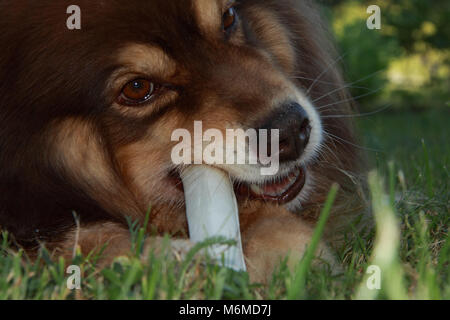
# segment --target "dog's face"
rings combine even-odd
[[[306,173],[301,167],[313,160],[322,140],[322,129],[319,115],[303,91],[293,81],[297,59],[287,31],[270,11],[243,11],[231,1],[207,1],[177,4],[183,16],[177,16],[171,12],[173,34],[159,31],[159,38],[148,31],[149,42],[126,41],[115,53],[114,60],[118,66],[107,80],[106,95],[112,101],[105,115],[116,119],[112,130],[120,129],[120,139],[111,134],[114,156],[126,180],[143,207],[155,201],[155,195],[163,202],[177,201],[181,204],[184,198],[177,176],[183,166],[174,166],[170,151],[176,144],[170,140],[172,133],[179,128],[187,128],[194,136],[194,121],[202,121],[203,131],[213,129],[220,130],[225,138],[227,129],[272,128],[281,129],[281,170],[274,175],[261,176],[260,165],[240,164],[216,165],[230,173],[242,196],[249,195],[258,198],[258,190],[262,198],[288,202],[280,198],[288,196],[291,201],[300,194]],[[148,26],[149,30],[169,28],[166,21],[161,21],[166,25]],[[294,189],[288,188],[298,179]],[[130,138],[133,131],[137,134]]]
[[[314,83],[327,67],[328,60],[319,60],[326,50],[314,41],[314,19],[298,21],[299,16],[291,13],[293,2],[285,1],[175,0],[129,1],[76,1],[81,9],[81,30],[68,30],[65,25],[67,17],[66,8],[74,1],[44,1],[30,5],[28,1],[11,2],[9,21],[20,21],[22,30],[8,29],[2,40],[16,41],[7,47],[0,62],[9,68],[0,72],[0,80],[9,82],[0,84],[3,124],[13,118],[17,123],[10,130],[19,128],[19,144],[23,149],[33,142],[32,150],[42,155],[45,165],[44,176],[49,170],[65,188],[69,185],[97,203],[101,208],[115,216],[126,215],[139,219],[152,205],[154,224],[167,231],[174,231],[184,223],[184,197],[179,178],[184,166],[172,163],[171,152],[177,142],[172,140],[172,134],[176,129],[185,128],[194,133],[194,121],[202,121],[203,130],[217,129],[225,135],[226,129],[280,129],[280,170],[273,176],[261,176],[260,165],[240,164],[217,165],[231,175],[242,207],[255,203],[276,202],[294,210],[307,200],[318,173],[319,156],[324,153],[325,129],[328,125],[311,97],[318,97],[331,88],[321,88],[324,79],[331,81],[329,75]],[[20,120],[27,128],[20,127]],[[300,2],[305,9],[311,8]]]

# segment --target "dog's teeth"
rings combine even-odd
[[[256,194],[260,195],[263,194],[263,191],[258,185],[252,184],[251,183],[250,187],[252,191]]]

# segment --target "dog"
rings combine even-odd
[[[351,100],[341,76],[331,40],[313,2],[305,0],[164,0],[52,1],[1,0],[0,5],[0,156],[0,226],[11,233],[19,244],[31,253],[44,244],[58,255],[70,258],[75,245],[84,253],[98,250],[106,244],[102,259],[108,264],[114,257],[129,254],[131,241],[127,220],[142,222],[149,211],[147,250],[158,249],[163,235],[170,234],[175,251],[189,246],[183,189],[180,185],[180,175],[184,166],[172,164],[170,150],[176,143],[170,139],[172,132],[178,128],[192,130],[194,121],[202,121],[204,128],[229,129],[280,129],[280,169],[276,176],[267,177],[260,174],[256,165],[223,165],[219,168],[228,173],[236,188],[244,252],[250,276],[256,281],[267,279],[281,258],[289,254],[298,262],[310,240],[321,209],[332,185],[339,184],[338,196],[320,248],[325,260],[334,261],[326,241],[334,243],[354,218],[365,216],[364,183],[364,168],[351,120],[352,109]],[[68,9],[72,4],[79,7],[80,28],[67,28]]]

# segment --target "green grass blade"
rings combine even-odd
[[[427,147],[424,139],[422,139],[422,145],[424,157],[425,167],[425,177],[427,189],[427,192],[429,197],[433,197],[434,193],[433,189],[433,185],[434,185],[432,173],[430,159],[428,149]]]
[[[293,281],[288,291],[287,298],[290,300],[298,299],[302,297],[305,289],[306,282],[306,278],[321,238],[327,221],[331,212],[332,205],[334,204],[338,190],[338,185],[334,184],[331,189],[328,196],[316,227],[311,241],[308,247],[302,260],[298,265],[296,269]]]
[[[381,272],[381,287],[379,290],[375,288],[369,288],[368,281],[372,275],[367,274],[363,281],[360,285],[355,298],[362,300],[366,300],[380,298],[394,299],[395,300],[408,298],[407,291],[404,281],[404,272],[399,260],[400,236],[400,230],[396,215],[393,207],[390,203],[390,199],[383,191],[383,181],[376,172],[369,173],[369,181],[372,197],[373,208],[376,224],[376,238],[371,261],[371,265],[378,267]]]

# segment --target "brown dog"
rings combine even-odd
[[[202,121],[204,129],[255,128],[280,128],[280,170],[277,176],[268,178],[260,175],[256,165],[224,165],[220,168],[229,173],[236,186],[244,247],[248,265],[254,279],[262,279],[270,273],[281,256],[291,252],[300,257],[309,240],[318,214],[331,185],[336,181],[340,186],[339,196],[327,233],[328,239],[351,221],[349,214],[361,214],[364,210],[360,195],[360,168],[349,116],[349,100],[317,12],[309,1],[271,0],[164,0],[52,1],[5,0],[0,2],[0,211],[0,225],[11,232],[19,243],[29,249],[43,243],[68,255],[77,241],[84,253],[108,243],[104,261],[128,252],[131,242],[125,217],[142,222],[151,205],[150,229],[161,235],[167,233],[178,239],[188,238],[183,190],[179,188],[179,174],[183,167],[174,165],[171,159],[171,133],[178,128],[192,129],[194,121]],[[74,4],[81,8],[81,29],[69,30],[66,25],[68,7]],[[81,228],[76,232],[73,212],[80,216]],[[157,245],[158,238],[148,240],[149,247]]]

